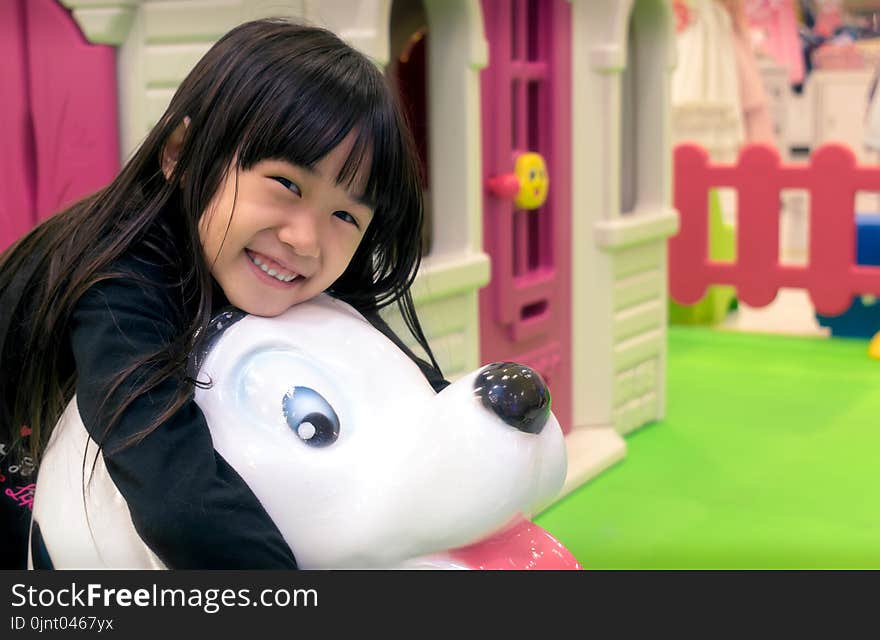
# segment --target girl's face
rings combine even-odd
[[[223,182],[199,222],[199,231],[205,258],[214,277],[231,303],[245,312],[262,316],[274,316],[326,290],[346,269],[361,241],[373,216],[371,208],[358,199],[359,190],[350,191],[334,181],[353,146],[355,136],[351,134],[311,169],[280,160],[265,160],[244,171],[236,173],[233,160]],[[359,175],[350,188],[356,189],[365,183],[364,176]]]

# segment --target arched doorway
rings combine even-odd
[[[431,252],[433,215],[430,195],[429,140],[428,55],[429,38],[427,14],[422,0],[395,0],[392,5],[389,30],[390,54],[386,73],[398,93],[414,138],[421,165],[421,175],[426,210],[422,238],[422,250],[423,256]]]

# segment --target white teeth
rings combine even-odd
[[[283,275],[278,271],[274,269],[271,269],[258,258],[249,254],[248,255],[249,259],[263,271],[278,280],[284,282],[289,282],[295,279],[298,276],[295,274]]]

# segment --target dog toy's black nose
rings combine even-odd
[[[493,363],[482,370],[475,380],[474,387],[484,406],[490,409],[506,423],[523,432],[535,434],[540,433],[550,415],[551,399],[549,391],[541,376],[529,367],[512,362]]]

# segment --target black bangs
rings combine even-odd
[[[337,52],[323,57],[294,61],[277,60],[279,68],[290,70],[284,73],[266,73],[264,82],[249,97],[251,104],[244,109],[238,165],[245,170],[264,159],[278,159],[311,168],[353,132],[355,137],[351,152],[336,177],[336,182],[352,190],[380,216],[394,209],[393,185],[405,180],[402,160],[404,143],[396,126],[396,105],[389,97],[380,71],[362,56]]]

